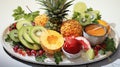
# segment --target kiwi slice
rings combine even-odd
[[[92,22],[93,21],[97,18],[97,16],[96,12],[92,11],[88,11],[90,12],[87,12],[87,16],[88,14]]]
[[[10,31],[9,35],[12,40],[16,42],[19,42],[18,34],[18,30],[14,29],[15,30]]]
[[[46,32],[47,31],[44,27],[40,26],[36,26],[32,27],[32,28],[30,32],[30,35],[33,40],[38,44],[40,44],[40,37],[42,33],[42,32]]]
[[[18,30],[23,26],[32,26],[32,23],[29,21],[22,19],[24,20],[19,20],[16,25],[16,27]]]
[[[92,23],[91,21],[91,17],[90,19],[89,15],[85,14],[86,15],[81,15],[81,17],[79,21],[82,26],[85,26]]]
[[[27,42],[32,43],[33,43],[35,42],[31,39],[30,34],[30,28],[31,30],[32,26],[25,26],[25,29],[23,33],[24,33],[23,36]]]

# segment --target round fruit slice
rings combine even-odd
[[[41,46],[46,52],[50,54],[54,54],[55,52],[60,51],[62,46],[63,46],[64,42],[64,40],[63,36],[59,33],[53,30],[48,30],[48,33],[46,33],[42,34],[40,38],[42,39],[40,39],[41,43]]]
[[[15,29],[15,30],[10,31],[9,35],[12,40],[16,42],[19,42],[18,34],[18,30]]]
[[[74,12],[84,13],[87,9],[87,7],[85,3],[83,2],[79,2],[75,4],[74,7]]]
[[[41,35],[43,32],[47,32],[47,31],[44,27],[40,26],[36,26],[32,27],[32,29],[30,31],[30,35],[33,40],[38,44],[40,44],[40,40],[39,40]]]
[[[26,41],[23,35],[24,33],[22,32],[24,32],[26,27],[22,27],[19,31],[18,36],[21,43],[26,47],[30,49],[36,50],[40,49],[40,46],[37,44],[32,44]]]
[[[77,39],[82,46],[83,50],[87,51],[87,50],[91,49],[91,46],[89,42],[86,38],[82,37],[77,37],[74,39]]]
[[[89,57],[87,58],[91,60],[94,59],[95,56],[94,51],[93,49],[89,49],[86,53],[86,55]]]
[[[93,21],[97,18],[97,16],[96,12],[92,11],[90,11],[86,13],[89,15],[89,16],[92,22]]]
[[[16,25],[16,27],[18,30],[23,26],[32,26],[32,23],[26,20],[19,20]]]
[[[30,29],[33,27],[31,26],[25,26],[25,29],[23,33],[24,33],[23,36],[27,42],[32,43],[36,43],[31,39],[30,34]]]
[[[90,19],[89,15],[85,14],[86,15],[81,15],[80,21],[79,21],[82,26],[85,26],[92,23],[91,21],[91,17]]]

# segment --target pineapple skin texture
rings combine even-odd
[[[61,27],[60,31],[63,36],[63,37],[76,36],[74,37],[81,36],[82,36],[82,27],[80,23],[78,21],[74,20],[66,20],[68,21],[64,21]]]
[[[36,17],[35,17],[34,21],[36,26],[38,25],[39,26],[45,26],[45,25],[49,19],[46,14],[41,14],[43,15],[40,15]]]

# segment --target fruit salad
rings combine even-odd
[[[32,12],[32,10],[31,9],[31,13],[27,13],[23,10],[21,6],[19,6],[15,9],[12,11],[14,12],[12,16],[14,17],[15,22],[9,26],[9,30],[5,40],[7,42],[12,43],[12,47],[14,51],[15,52],[23,56],[34,56],[36,61],[39,62],[44,62],[45,59],[49,57],[49,56],[54,58],[56,63],[57,64],[58,64],[63,61],[63,56],[67,57],[69,59],[81,58],[81,52],[84,52],[89,60],[93,60],[97,56],[106,54],[107,51],[112,51],[113,53],[116,49],[114,40],[108,36],[106,37],[104,41],[99,44],[96,44],[92,45],[89,39],[85,37],[84,32],[84,28],[89,25],[92,24],[99,24],[105,27],[107,31],[105,34],[109,35],[111,29],[108,23],[102,20],[101,17],[100,12],[91,8],[87,8],[86,4],[83,2],[79,2],[74,5],[73,9],[73,15],[70,20],[65,17],[70,15],[66,12],[70,11],[67,8],[71,6],[73,1],[74,0],[69,1],[65,0],[37,0],[38,4],[39,2],[43,7],[46,12],[44,14],[40,14],[39,11]],[[88,29],[88,31],[89,33],[91,29]]]

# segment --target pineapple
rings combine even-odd
[[[53,27],[55,27],[51,29],[58,31],[59,33],[61,25],[63,21],[63,20],[67,14],[68,11],[70,11],[66,9],[73,4],[70,3],[74,0],[70,1],[64,0],[36,0],[39,1],[42,6],[44,6],[43,10],[44,8],[46,10],[49,17],[50,24],[48,22],[48,25],[50,25],[52,24],[52,26]],[[50,28],[51,26],[49,26]],[[56,27],[56,25],[57,25],[57,26]]]
[[[80,23],[78,21],[74,20],[66,20],[68,21],[64,21],[61,27],[60,31],[61,33],[64,37],[74,36],[78,37],[76,36],[82,36],[82,27]]]
[[[36,16],[34,20],[35,24],[35,25],[44,26],[45,26],[49,19],[46,14],[44,14]]]

